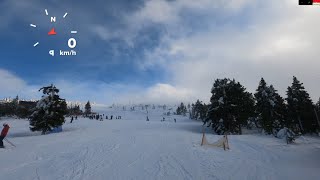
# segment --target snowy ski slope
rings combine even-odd
[[[282,140],[257,134],[237,136],[229,136],[230,151],[225,151],[221,148],[200,147],[202,123],[193,121],[181,116],[166,117],[166,122],[161,122],[163,111],[159,110],[150,110],[149,115],[150,121],[146,122],[146,111],[131,111],[108,109],[102,113],[109,115],[121,115],[122,119],[98,121],[81,118],[70,124],[70,117],[63,127],[64,132],[55,134],[43,135],[30,132],[28,128],[28,122],[24,120],[2,119],[1,123],[6,122],[12,125],[7,138],[18,147],[12,147],[5,142],[7,149],[0,149],[0,180],[125,180],[129,179],[144,180],[230,180],[275,180],[294,179],[318,180],[320,176],[320,139],[316,137],[307,137],[297,140],[297,144],[288,145]],[[213,142],[219,139],[219,135],[207,134],[208,141]],[[177,118],[177,123],[173,123],[173,118]]]

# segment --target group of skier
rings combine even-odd
[[[164,116],[163,119],[159,120],[162,122],[166,121]],[[176,118],[174,118],[174,122],[176,123]],[[149,121],[149,120],[150,119],[146,120]]]
[[[110,117],[110,118],[106,115],[102,114],[104,115],[96,114],[98,115],[93,115],[87,116],[90,118],[88,119],[95,120],[93,119],[103,121],[104,117],[106,118],[104,119],[110,119],[111,121],[114,117],[112,114]],[[115,118],[116,119],[120,119],[123,117],[119,116],[115,116]]]

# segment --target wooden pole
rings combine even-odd
[[[228,141],[228,138],[226,134],[226,138],[227,144],[228,149],[230,149]]]
[[[203,131],[203,134],[202,139],[201,146],[203,146],[204,142],[205,135]]]
[[[226,149],[226,135],[224,135],[223,140],[224,138],[223,143],[223,147],[225,151]]]
[[[203,134],[201,143],[201,147],[204,143],[205,133],[204,126],[203,129]]]

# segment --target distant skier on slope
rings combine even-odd
[[[3,140],[6,136],[8,132],[10,127],[9,126],[8,124],[4,123],[3,126],[4,126],[1,132],[0,139],[0,148],[4,148],[3,141]]]

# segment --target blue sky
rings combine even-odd
[[[157,29],[145,29],[145,38],[143,42],[139,42],[139,39],[135,40],[135,47],[129,47],[120,39],[111,39],[107,41],[101,39],[90,32],[90,28],[96,24],[113,27],[112,30],[117,31],[119,27],[116,15],[112,15],[112,6],[116,8],[121,12],[134,7],[127,2],[118,3],[101,1],[94,4],[75,1],[63,1],[55,3],[40,3],[36,0],[35,7],[32,7],[33,2],[29,2],[32,9],[24,9],[20,16],[13,18],[3,30],[9,33],[2,33],[3,43],[0,47],[4,50],[2,55],[3,59],[11,59],[6,61],[1,61],[1,67],[13,72],[28,82],[39,83],[45,82],[53,78],[57,79],[66,78],[74,80],[85,81],[89,79],[93,79],[98,81],[113,82],[139,83],[144,86],[164,78],[159,76],[158,69],[151,69],[140,71],[135,68],[135,60],[143,58],[142,50],[152,48],[156,46],[158,35]],[[76,49],[79,55],[75,57],[50,57],[47,52],[51,49],[67,49],[67,40],[72,37],[69,30],[76,30],[80,33],[73,36],[77,39],[78,45]],[[45,15],[44,8],[48,9],[50,15],[59,17],[56,23],[50,23],[49,17]],[[55,27],[58,35],[50,38],[47,33],[52,27]],[[63,16],[65,11],[70,14],[64,19],[59,18]],[[88,21],[82,21],[82,17],[87,14]],[[38,28],[33,28],[29,26],[30,23],[36,24]],[[41,43],[34,49],[33,44],[38,41]],[[114,53],[116,47],[119,53]],[[101,5],[109,8],[100,8]],[[20,4],[20,1],[15,2]]]
[[[228,1],[218,0],[135,0],[97,0],[93,2],[74,0],[45,1],[41,0],[5,0],[0,2],[0,46],[1,50],[0,67],[0,82],[4,88],[0,92],[0,98],[18,95],[24,98],[38,98],[42,95],[36,91],[42,86],[53,83],[61,90],[61,96],[69,100],[92,101],[103,104],[136,102],[173,103],[180,101],[193,101],[199,98],[205,102],[209,101],[211,87],[214,79],[224,77],[235,78],[253,92],[262,76],[284,96],[287,86],[291,84],[292,76],[296,75],[305,85],[313,99],[320,97],[318,83],[320,79],[318,55],[314,45],[319,43],[320,38],[315,36],[320,28],[317,18],[320,14],[319,7],[302,7],[289,0],[280,1],[232,0]],[[74,36],[77,40],[77,57],[49,57],[48,49],[67,49],[67,40],[71,37],[70,30],[77,30],[78,34]],[[50,15],[58,17],[56,25],[49,22],[49,17],[44,14],[47,8]],[[46,34],[52,27],[56,28],[58,36],[50,37]],[[34,49],[33,44],[39,40],[40,45]],[[29,27],[30,23],[37,24],[37,28]],[[68,11],[68,16],[64,19],[60,18]]]

